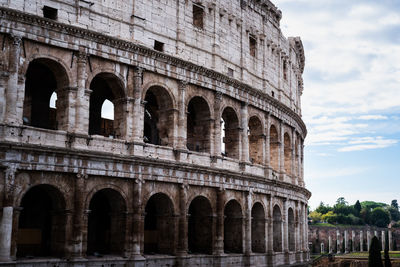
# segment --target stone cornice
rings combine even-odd
[[[107,162],[122,163],[130,165],[138,165],[151,167],[173,169],[182,171],[193,172],[200,174],[208,174],[251,182],[258,183],[276,188],[293,191],[301,194],[309,200],[311,193],[306,188],[277,180],[268,180],[261,176],[252,175],[247,173],[236,172],[228,170],[196,165],[174,161],[136,156],[121,156],[104,152],[81,150],[62,148],[57,148],[25,144],[20,144],[8,142],[0,142],[0,149],[7,151],[13,150],[20,152],[47,154],[55,157],[57,156],[70,157],[75,160],[79,158],[83,160],[94,160],[98,159],[102,162]],[[14,163],[18,163],[19,169],[34,170],[33,166],[36,164],[41,165],[47,165],[43,162],[35,162],[18,161],[16,158],[15,161],[6,160],[7,164]],[[132,176],[132,172],[128,170],[119,170],[114,172],[116,177],[125,178]],[[37,170],[48,171],[55,171],[60,172],[60,169],[55,170],[54,162],[51,162],[52,168],[47,169],[42,166]],[[68,171],[63,171],[70,173],[78,166],[68,166]],[[112,171],[102,175],[113,176]],[[125,173],[127,177],[120,177],[120,173]],[[0,159],[0,167],[2,164],[5,159]],[[242,185],[243,189],[247,187]]]
[[[161,61],[165,61],[172,65],[178,66],[192,72],[199,73],[213,80],[232,86],[236,89],[242,91],[245,95],[247,94],[264,101],[269,112],[281,119],[290,125],[293,118],[301,129],[301,131],[304,139],[308,131],[300,116],[285,105],[267,94],[244,83],[229,77],[223,74],[170,55],[156,51],[139,44],[123,40],[79,27],[69,25],[34,15],[2,7],[0,9],[0,21],[6,20],[25,23],[35,26],[41,27],[51,31],[56,31],[76,37],[130,52],[137,53]],[[282,118],[281,115],[286,115],[288,118]],[[4,32],[4,25],[0,30]]]

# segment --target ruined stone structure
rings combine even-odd
[[[397,249],[397,241],[400,237],[400,236],[395,230],[388,228],[382,228],[366,226],[364,227],[331,227],[317,226],[309,225],[309,235],[310,249],[311,253],[343,253],[368,251],[373,237],[376,236],[380,241],[382,250],[384,250],[386,246],[386,238],[388,238],[389,250],[392,251]]]
[[[279,27],[281,13],[269,0],[197,0],[0,0],[0,165],[0,265],[85,266],[274,266],[306,263],[309,259],[306,211],[310,192],[305,189],[303,174],[303,144],[307,129],[301,119],[300,98],[303,88],[304,51],[300,38],[284,38]]]

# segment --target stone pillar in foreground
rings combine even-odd
[[[370,247],[370,240],[371,242],[370,237],[370,232],[371,231],[367,230],[367,251],[369,251]]]
[[[364,248],[364,246],[363,248],[364,242],[363,232],[361,229],[360,234],[360,252],[363,252]]]
[[[330,234],[329,233],[328,240],[328,252],[331,253],[332,253],[332,239]]]
[[[385,233],[385,231],[381,231],[381,238],[382,246],[382,250],[385,250],[386,247],[385,244],[386,246],[385,242],[386,238]]]
[[[353,253],[356,249],[355,248],[355,232],[353,229],[351,233],[352,233],[351,242],[352,240],[351,244],[352,244],[350,249]]]
[[[392,231],[390,230],[388,230],[389,247],[389,250],[392,251],[394,250],[392,238]]]
[[[222,255],[224,252],[224,214],[225,194],[225,190],[224,188],[220,188],[217,193],[217,220],[216,233],[216,237],[214,247],[214,254],[217,255]]]
[[[345,230],[344,233],[344,239],[345,253],[348,253],[349,252],[348,245],[348,230]]]

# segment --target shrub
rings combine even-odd
[[[377,237],[375,236],[374,236],[371,243],[369,251],[368,263],[368,267],[383,267],[381,256],[381,253],[379,245],[379,241]]]

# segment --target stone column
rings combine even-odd
[[[133,183],[133,216],[132,243],[133,241],[132,248],[132,258],[143,258],[140,256],[143,247],[144,235],[143,228],[144,230],[144,218],[142,202],[142,185],[144,181],[140,179],[135,179]]]
[[[385,231],[381,231],[381,236],[382,250],[385,250],[386,246],[385,245],[386,236],[385,235]]]
[[[270,167],[270,130],[269,132],[270,126],[270,115],[268,112],[265,116],[265,126],[264,130],[265,134],[265,150],[264,163],[266,167]]]
[[[241,133],[241,154],[240,158],[241,162],[249,162],[249,147],[248,128],[248,103],[242,103],[241,108],[241,117],[240,115],[241,122],[241,126],[240,126],[242,130]]]
[[[280,127],[278,137],[279,135],[278,146],[278,155],[279,153],[278,160],[278,168],[280,173],[284,173],[285,172],[284,163],[284,133],[283,122],[280,122]]]
[[[187,123],[186,118],[186,111],[185,94],[187,86],[187,82],[185,81],[180,81],[179,84],[179,90],[178,95],[179,93],[178,106],[179,113],[178,116],[178,127],[177,148],[180,149],[186,149],[186,139],[187,135],[186,126]]]
[[[344,233],[344,239],[345,253],[349,253],[348,242],[348,230],[345,230]]]
[[[328,240],[328,252],[331,253],[332,253],[332,239],[330,234],[329,233]]]
[[[5,71],[0,71],[0,94],[1,96],[5,96],[5,95],[7,88],[7,82],[9,77],[9,73]],[[6,101],[5,97],[1,97],[0,98],[0,123],[4,122],[5,121],[6,105]]]
[[[16,172],[17,168],[16,165],[10,165],[5,172],[4,196],[3,213],[0,222],[0,261],[10,261],[11,259],[12,231],[13,233],[13,221],[14,211],[13,204],[14,200],[15,180]]]
[[[336,253],[339,254],[341,250],[340,249],[340,234],[339,230],[336,230],[336,247],[337,245]]]
[[[282,230],[283,236],[282,240],[283,242],[283,251],[286,253],[290,252],[289,251],[289,242],[288,233],[289,229],[288,224],[288,199],[286,199],[285,198],[283,208],[284,206],[284,211],[282,212],[283,220],[282,225],[283,223],[283,232]]]
[[[363,249],[364,241],[363,236],[363,232],[361,229],[360,234],[360,252],[363,252],[364,248]]]
[[[87,77],[86,68],[88,55],[85,50],[85,48],[81,48],[77,55],[77,88],[75,120],[76,125],[75,126],[76,132],[82,134],[88,134],[89,126],[89,107],[91,90],[88,88],[86,88],[86,83]]]
[[[216,157],[220,157],[221,155],[221,111],[222,93],[218,91],[215,93],[214,106],[214,134],[212,135],[214,138],[214,147],[213,156]]]
[[[370,232],[371,231],[367,230],[367,251],[369,251],[370,247]]]
[[[84,206],[84,201],[86,182],[88,178],[88,175],[81,173],[77,173],[75,181],[74,204],[73,224],[73,228],[72,230],[73,234],[72,241],[72,247],[71,256],[74,258],[81,258],[85,255],[86,248],[83,243],[84,237],[84,232],[88,230],[83,228],[85,227],[84,220],[85,215]]]
[[[224,215],[225,195],[225,190],[224,188],[220,188],[217,193],[217,220],[216,233],[216,237],[214,247],[214,254],[217,255],[222,255],[224,252]]]
[[[187,230],[188,226],[187,221],[187,215],[188,213],[186,208],[187,196],[187,191],[188,185],[182,184],[181,185],[179,191],[179,207],[180,211],[179,218],[179,230],[178,255],[185,255],[187,254],[188,246],[188,239]]]
[[[389,247],[389,250],[392,251],[394,250],[392,238],[392,231],[390,230],[388,230]]]
[[[11,35],[11,39],[12,43],[10,47],[9,54],[9,63],[8,68],[9,74],[8,79],[8,83],[5,90],[5,96],[6,102],[4,119],[7,124],[14,124],[18,125],[22,124],[22,115],[20,110],[18,110],[18,94],[19,96],[18,87],[19,64],[20,58],[20,51],[21,47],[22,37],[17,35]]]
[[[273,213],[272,200],[272,196],[268,195],[270,196],[267,196],[268,205],[268,209],[267,213],[268,219],[267,233],[268,243],[267,250],[268,254],[272,254],[273,252]]]
[[[140,67],[134,67],[133,79],[134,89],[133,98],[133,121],[135,122],[133,128],[133,140],[137,142],[143,142],[143,138],[144,116],[144,107],[142,99],[143,89],[143,75],[144,69]]]
[[[352,252],[355,252],[356,251],[355,246],[355,232],[356,231],[352,230],[352,236],[351,241],[352,239],[352,244],[351,248],[350,248]]]
[[[75,109],[76,105],[77,87],[66,87],[64,88],[60,88],[56,91],[58,100],[57,101],[57,110],[56,115],[57,125],[57,129],[62,130],[69,132],[73,132],[75,128],[76,111]]]
[[[303,235],[304,233],[304,247],[305,251],[309,252],[308,241],[308,227],[307,210],[307,204],[304,204],[304,216],[303,214],[304,218],[304,222],[305,222],[303,226],[304,228]]]
[[[245,215],[245,243],[244,241],[245,247],[245,253],[246,255],[250,255],[252,250],[251,243],[251,226],[252,222],[250,221],[252,220],[251,215],[252,198],[253,192],[251,191],[250,190],[247,194],[246,200]]]
[[[295,160],[296,156],[295,151],[296,153],[295,144],[296,144],[295,139],[296,141],[295,135],[295,131],[293,127],[292,132],[291,152],[291,173],[292,183],[294,184],[298,184],[297,176],[295,172]]]

